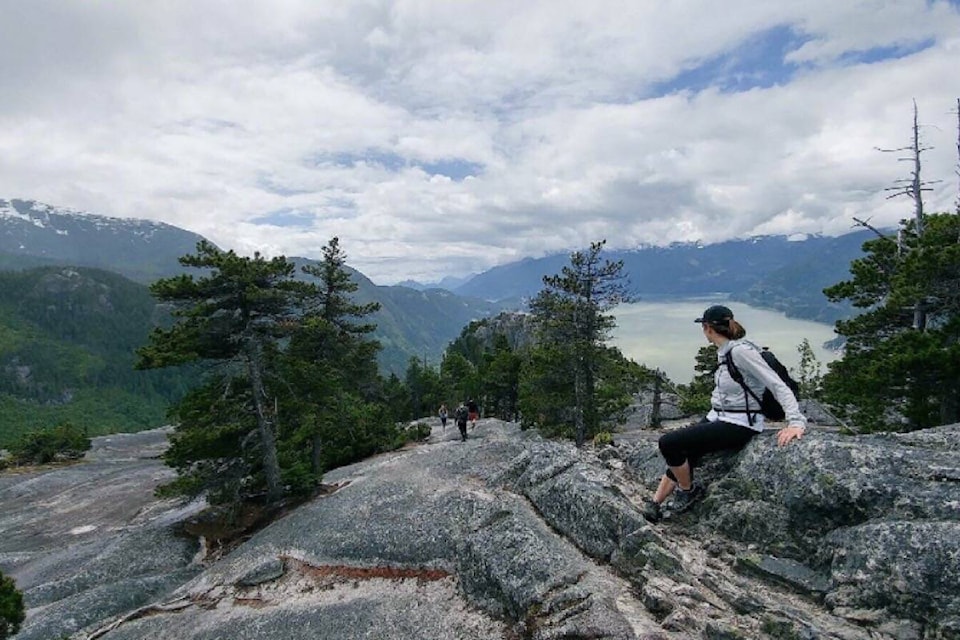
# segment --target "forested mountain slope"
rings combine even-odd
[[[193,377],[182,370],[134,371],[134,351],[144,343],[150,330],[164,315],[145,287],[114,273],[93,268],[56,266],[16,272],[0,272],[0,446],[28,430],[68,421],[88,429],[91,434],[156,427],[164,422],[167,402],[179,396]]]
[[[121,274],[130,279],[147,285],[159,278],[190,271],[179,265],[178,257],[193,253],[201,236],[174,226],[150,221],[114,218],[54,207],[31,200],[0,200],[0,269],[18,270],[50,265],[98,267]],[[417,290],[400,286],[378,286],[358,271],[349,269],[358,286],[357,301],[381,303],[381,310],[371,318],[378,326],[375,336],[384,346],[378,358],[383,371],[403,374],[411,356],[436,361],[446,346],[469,321],[493,315],[505,305],[454,295],[443,289]],[[291,258],[299,265],[315,262],[308,258]]]
[[[134,371],[135,350],[145,344],[150,330],[165,318],[163,309],[156,304],[147,287],[110,271],[81,267],[46,266],[20,271],[0,271],[0,447],[33,428],[50,427],[66,419],[94,434],[151,428],[164,424],[168,402],[179,397],[196,376],[181,370]],[[379,287],[354,270],[353,276],[360,285],[357,300],[381,302],[382,307],[373,319],[378,325],[375,337],[382,342],[381,365],[385,370],[402,374],[410,357],[437,359],[448,342],[471,320],[488,315],[499,306],[478,300],[466,300],[443,290],[419,291],[402,287]]]
[[[510,305],[457,295],[442,289],[418,290],[403,286],[378,286],[361,273],[348,267],[347,271],[358,285],[356,301],[360,303],[377,302],[381,305],[380,309],[369,317],[378,326],[373,335],[383,346],[378,358],[382,370],[400,375],[405,372],[410,358],[426,359],[436,365],[445,347],[472,321],[491,316]],[[304,258],[292,258],[298,265],[318,263]]]

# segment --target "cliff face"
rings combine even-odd
[[[651,527],[637,511],[662,471],[654,433],[642,432],[599,451],[583,450],[520,432],[514,424],[485,419],[463,444],[437,425],[428,444],[372,459],[327,475],[340,489],[305,505],[260,531],[224,559],[202,563],[192,541],[173,535],[172,523],[186,516],[169,503],[152,503],[96,541],[75,542],[52,553],[75,559],[56,571],[31,552],[11,549],[32,539],[27,528],[0,548],[0,566],[17,580],[31,609],[20,638],[76,637],[117,639],[152,638],[457,638],[960,638],[960,463],[957,458],[960,424],[906,435],[848,437],[814,429],[799,442],[779,449],[769,433],[758,437],[741,454],[711,457],[697,473],[708,483],[708,498],[692,510]],[[41,496],[0,477],[1,524],[6,531],[18,516],[9,514]],[[71,510],[76,523],[84,511]]]

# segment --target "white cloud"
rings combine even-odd
[[[379,282],[458,275],[529,255],[568,250],[605,236],[613,247],[687,240],[711,242],[754,233],[842,233],[856,214],[886,225],[910,214],[909,202],[887,201],[883,189],[904,174],[904,165],[874,147],[901,147],[909,141],[912,99],[918,102],[926,141],[937,147],[924,156],[926,178],[945,180],[928,199],[928,210],[950,209],[955,193],[956,86],[951,86],[960,49],[960,15],[955,5],[921,0],[783,3],[749,1],[680,3],[435,1],[130,2],[34,0],[14,2],[0,23],[0,92],[0,198],[23,197],[110,215],[154,218],[193,230],[237,251],[316,256],[331,235],[339,235],[352,264]],[[749,76],[774,78],[739,92],[707,73]],[[755,54],[756,44],[790,36],[793,49]],[[273,226],[263,221],[282,211],[296,211],[298,226]],[[676,86],[685,72],[699,81]],[[450,170],[455,179],[429,172]]]

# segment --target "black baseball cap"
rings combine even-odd
[[[732,311],[724,305],[715,305],[706,309],[700,318],[696,319],[694,323],[706,323],[712,325],[729,326],[729,321],[734,317]]]

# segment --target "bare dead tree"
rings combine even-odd
[[[940,181],[926,182],[921,179],[921,154],[934,148],[921,143],[918,110],[915,99],[913,105],[913,112],[912,141],[910,146],[894,149],[878,149],[882,152],[889,153],[898,153],[909,152],[909,156],[897,158],[899,162],[911,162],[913,166],[910,177],[896,180],[894,186],[886,188],[885,191],[891,192],[887,199],[903,196],[910,197],[914,203],[915,224],[918,237],[923,236],[924,213],[922,193],[932,191],[931,185]]]
[[[958,134],[957,143],[958,163],[955,172],[958,177],[958,192],[955,205],[957,215],[960,215],[960,98],[957,98],[957,110],[956,112],[958,120]]]
[[[872,231],[880,238],[892,242],[896,242],[892,237],[884,233],[869,223],[869,219],[865,220],[854,217],[854,226],[859,226],[863,227]]]
[[[891,193],[887,199],[903,196],[910,197],[914,203],[915,232],[918,240],[922,239],[924,228],[923,192],[933,191],[931,185],[940,181],[924,182],[921,177],[921,154],[933,148],[921,143],[917,101],[913,100],[913,111],[912,141],[909,146],[896,149],[878,149],[882,152],[889,153],[898,153],[909,152],[908,156],[898,158],[898,161],[909,162],[913,165],[910,177],[896,180],[894,186],[884,189]],[[914,328],[921,331],[925,330],[926,324],[926,314],[922,300],[916,300],[914,306]],[[902,234],[898,234],[898,252],[902,254],[904,250],[902,239]]]

